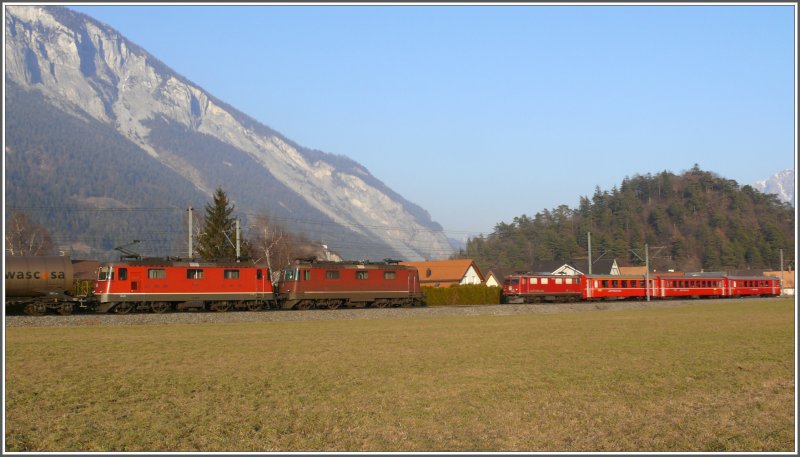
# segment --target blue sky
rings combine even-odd
[[[595,6],[568,5],[354,6],[269,5],[225,6],[108,6],[70,6],[111,26],[197,85],[303,146],[351,157],[404,197],[428,210],[453,238],[468,232],[490,234],[495,224],[565,204],[575,209],[581,196],[592,196],[596,186],[608,191],[628,176],[669,171],[679,174],[695,165],[747,185],[794,165],[795,129],[795,8],[788,5],[681,5]]]

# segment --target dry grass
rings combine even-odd
[[[792,451],[794,447],[794,309],[792,300],[742,300],[662,309],[509,316],[245,323],[241,324],[61,328],[7,328],[6,345],[6,451]]]

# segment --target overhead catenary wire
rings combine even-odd
[[[379,256],[397,249],[414,251],[430,258],[438,258],[451,255],[455,251],[448,245],[442,247],[440,243],[430,242],[422,242],[417,238],[421,234],[441,234],[454,237],[471,234],[465,230],[452,230],[438,229],[419,226],[414,227],[384,224],[365,224],[354,222],[341,222],[298,217],[277,216],[256,211],[244,211],[240,213],[251,221],[262,215],[268,216],[270,220],[287,226],[290,231],[299,232],[323,242],[332,250],[339,251],[373,249]],[[158,228],[116,228],[113,237],[120,242],[130,239],[142,239],[145,243],[157,246],[159,252],[177,252],[178,248],[174,246],[178,238],[186,233],[182,226]],[[113,214],[172,212],[177,216],[184,217],[187,208],[171,207],[152,207],[96,208],[51,206],[7,206],[7,211],[82,213],[90,214],[115,213]],[[384,230],[392,233],[393,238],[400,246],[393,246],[377,240],[361,240],[356,242],[346,236],[340,229],[348,229],[370,233]],[[109,237],[72,239],[57,234],[51,237],[57,245],[70,245],[74,243],[99,244],[110,242]],[[320,230],[319,227],[335,229],[337,230]]]

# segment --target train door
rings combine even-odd
[[[269,275],[267,269],[257,268],[255,274],[255,289],[257,298],[263,298],[266,291],[266,279]]]
[[[132,293],[144,292],[144,284],[141,279],[141,270],[137,268],[130,271],[130,289]]]
[[[117,289],[121,292],[138,292],[138,290],[134,290],[131,281],[129,273],[129,269],[125,266],[118,266],[115,271],[116,277],[116,283]]]
[[[415,274],[415,272],[409,270],[408,272],[407,270],[408,286],[408,292],[409,296],[413,296],[415,293],[417,289],[417,274]]]
[[[592,298],[592,285],[594,281],[593,278],[589,277],[585,277],[585,297],[583,298],[587,299]]]

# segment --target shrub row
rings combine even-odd
[[[501,289],[497,287],[491,287],[483,285],[458,285],[450,287],[422,287],[422,290],[426,297],[425,301],[430,306],[461,305],[486,304],[500,304]]]

